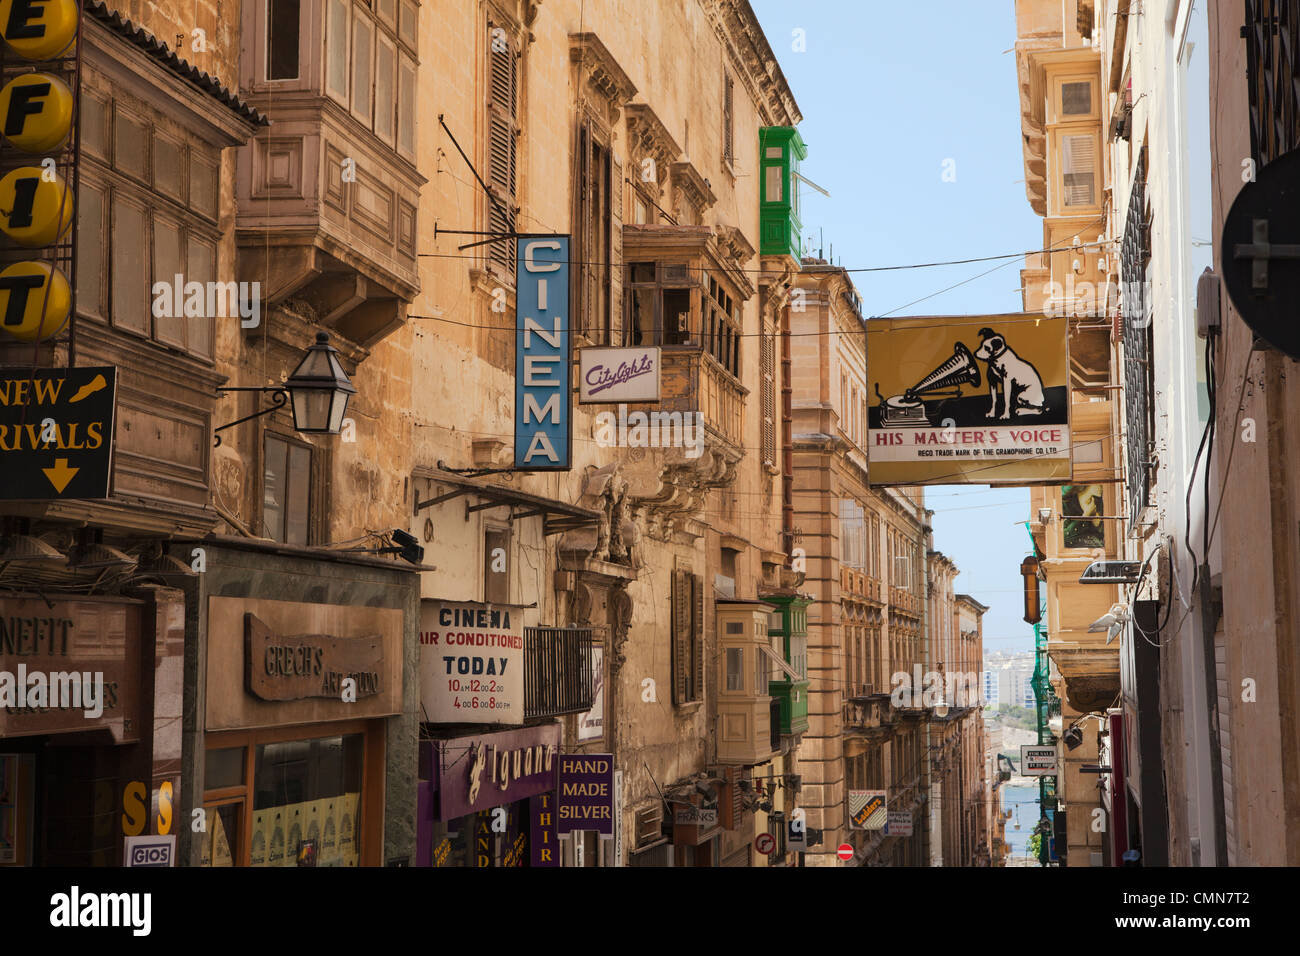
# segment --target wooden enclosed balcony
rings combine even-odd
[[[252,54],[241,59],[241,87],[249,103],[269,116],[273,125],[238,152],[236,187],[239,280],[261,282],[263,301],[271,306],[289,299],[312,313],[311,319],[357,345],[369,347],[402,325],[418,288],[415,236],[421,178],[414,163],[417,7],[406,0],[388,0],[371,6],[350,0],[257,0],[243,12],[243,47]]]

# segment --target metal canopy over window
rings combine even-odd
[[[598,511],[560,502],[537,495],[442,471],[437,469],[418,468],[413,471],[414,478],[432,480],[452,489],[416,503],[415,514],[431,506],[465,496],[472,496],[480,500],[477,504],[466,503],[466,514],[503,507],[510,507],[510,520],[539,516],[543,517],[544,535],[548,536],[599,524],[603,516]]]

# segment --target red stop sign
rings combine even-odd
[[[840,860],[845,861],[853,860],[854,854],[854,849],[852,845],[847,843],[844,843],[839,846],[837,850],[837,855]]]

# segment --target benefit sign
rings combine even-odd
[[[522,608],[514,606],[467,602],[426,601],[422,602],[420,637],[420,667],[421,699],[425,721],[433,723],[524,724],[524,648]]]

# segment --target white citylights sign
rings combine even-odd
[[[660,401],[661,364],[661,350],[657,347],[638,347],[634,348],[584,348],[579,353],[580,372],[579,403],[584,404],[635,402],[656,402]]]

